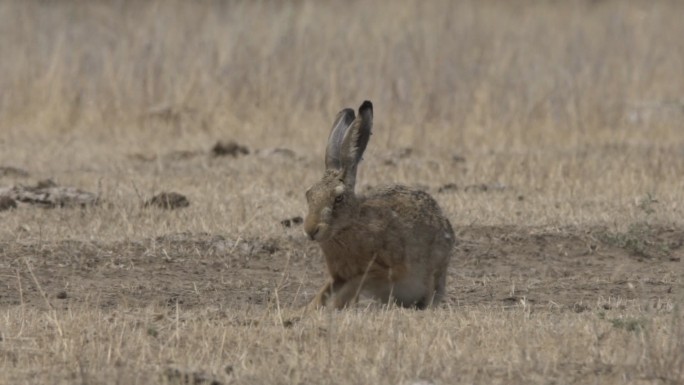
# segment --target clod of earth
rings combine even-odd
[[[219,141],[212,147],[212,154],[215,156],[228,156],[237,157],[241,155],[249,155],[249,149],[245,146],[239,144],[233,141],[223,142]]]
[[[218,379],[212,375],[203,371],[195,371],[176,368],[167,368],[164,373],[164,374],[171,383],[192,384],[223,385],[223,383]]]
[[[413,149],[409,147],[399,148],[395,153],[396,157],[397,157],[400,159],[402,159],[410,157],[413,153]]]
[[[293,327],[296,323],[300,321],[302,319],[299,317],[292,317],[294,318],[287,319],[282,322],[282,326],[285,328],[289,328]]]
[[[204,153],[200,151],[178,150],[176,151],[171,151],[163,157],[167,160],[175,161],[180,160],[186,160],[194,158],[199,156]]]
[[[0,196],[0,211],[3,211],[15,208],[17,207],[15,200],[9,197],[5,196]]]
[[[389,166],[397,166],[398,160],[407,159],[413,155],[413,149],[409,147],[404,147],[392,152],[391,154],[384,159],[383,164]]]
[[[448,183],[438,188],[438,193],[453,192],[458,191],[458,185],[455,183]]]
[[[452,161],[455,163],[464,163],[466,162],[466,158],[463,156],[456,154],[455,153],[452,157]]]
[[[195,109],[181,105],[172,105],[167,103],[163,103],[149,108],[145,117],[149,118],[158,119],[165,122],[179,124],[184,117],[196,115],[197,111]]]
[[[9,188],[0,188],[0,199],[7,198],[13,201],[18,202],[38,205],[45,208],[66,207],[72,207],[79,206],[84,207],[98,204],[99,200],[96,194],[85,191],[72,187],[62,187],[50,179],[40,181],[34,186],[27,186],[19,185]],[[10,205],[13,203],[6,203]]]
[[[268,148],[270,149],[257,150],[256,153],[260,156],[267,157],[276,156],[280,156],[280,157],[293,159],[296,157],[296,153],[293,150],[285,148]]]
[[[190,202],[185,196],[175,192],[163,192],[158,194],[146,202],[145,201],[144,207],[155,206],[164,209],[168,209],[170,210],[189,206]]]
[[[146,162],[150,162],[154,161],[159,157],[155,154],[137,153],[132,153],[127,155],[128,158],[137,161]]]
[[[504,185],[500,183],[496,182],[497,183],[487,184],[485,183],[466,186],[464,189],[465,192],[474,191],[484,192],[493,191],[502,191],[507,189],[507,186]]]
[[[192,159],[206,154],[202,151],[180,150],[174,150],[162,155],[151,153],[132,153],[127,155],[128,158],[136,161],[143,162],[151,162],[159,160],[168,161],[182,161]]]
[[[285,219],[280,222],[283,226],[288,228],[292,226],[295,226],[300,224],[303,222],[303,218],[301,216],[297,216],[291,218]]]
[[[29,173],[26,171],[22,169],[10,166],[0,166],[0,177],[28,177]]]

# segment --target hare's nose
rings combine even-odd
[[[307,229],[307,234],[310,240],[315,240],[315,237],[316,235],[319,231],[320,230],[320,226],[316,225],[313,229]]]
[[[313,215],[307,215],[304,221],[304,230],[306,234],[310,240],[315,240],[316,235],[318,234],[321,228],[320,223],[317,216]]]

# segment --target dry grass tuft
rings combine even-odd
[[[48,312],[17,308],[4,312],[3,362],[14,369],[5,372],[4,381],[14,383],[29,380],[34,383],[169,383],[195,376],[218,383],[354,383],[411,384],[423,380],[430,383],[536,383],[554,381],[577,383],[618,383],[633,382],[678,383],[682,380],[684,328],[679,314],[671,309],[654,313],[631,306],[618,312],[590,311],[578,314],[550,309],[538,312],[520,304],[510,309],[482,308],[446,309],[430,312],[416,312],[399,309],[346,311],[300,319],[296,312],[258,309],[185,311],[180,305],[173,310],[153,308],[120,309],[104,312],[88,307]],[[635,327],[628,327],[637,319],[642,321]]]

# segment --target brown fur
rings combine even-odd
[[[334,308],[343,308],[356,301],[360,293],[366,293],[384,302],[393,301],[402,306],[424,308],[438,304],[444,295],[447,269],[455,239],[451,226],[432,197],[426,193],[401,186],[393,186],[377,189],[365,196],[355,196],[354,189],[356,167],[361,155],[358,151],[365,148],[372,123],[372,105],[365,101],[355,121],[340,129],[349,131],[342,134],[331,135],[332,140],[346,140],[346,143],[328,143],[328,149],[338,150],[343,154],[326,154],[326,159],[348,159],[342,164],[329,164],[323,178],[309,189],[306,194],[309,207],[309,212],[305,220],[305,230],[311,239],[319,242],[325,256],[330,278],[311,303],[315,307],[327,306],[331,299]],[[350,142],[349,137],[366,141],[361,143]],[[332,130],[340,128],[337,119]]]

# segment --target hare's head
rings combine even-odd
[[[305,222],[305,231],[311,240],[324,241],[332,237],[338,229],[344,228],[352,222],[355,214],[356,200],[354,192],[357,167],[370,138],[373,116],[373,109],[371,101],[364,101],[359,110],[356,118],[353,109],[345,109],[339,112],[334,122],[328,141],[325,158],[326,171],[322,179],[309,188],[306,193],[308,212]]]

